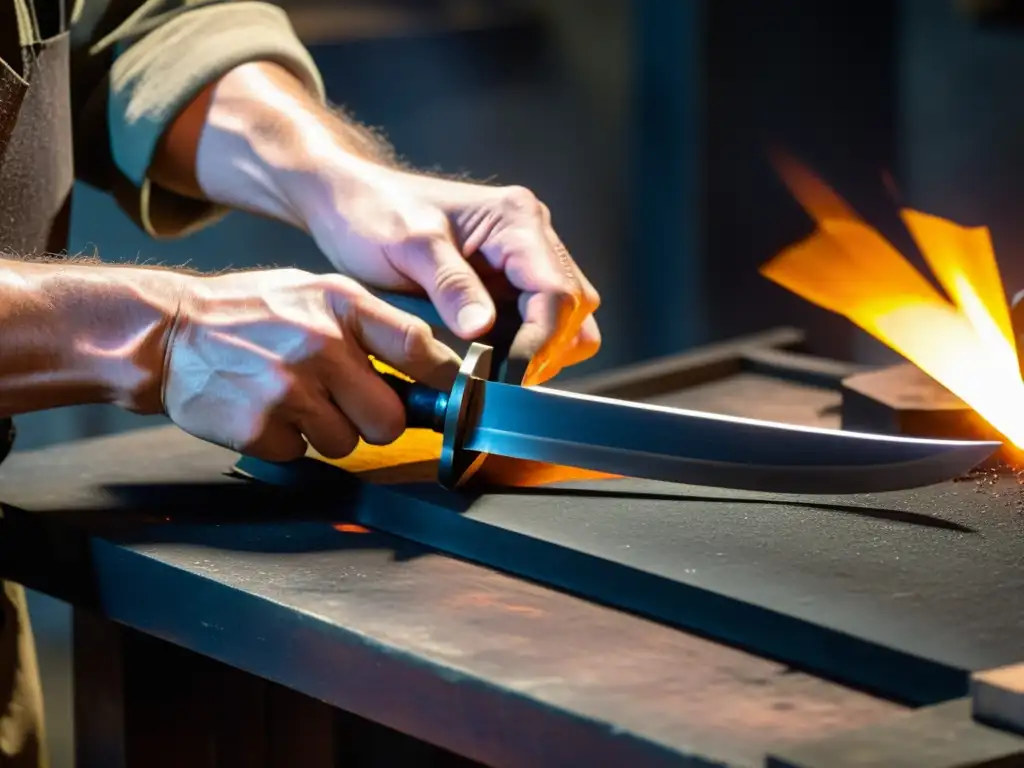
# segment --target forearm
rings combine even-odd
[[[173,273],[135,268],[53,262],[41,263],[0,259],[0,416],[87,403],[112,403],[144,414],[161,411],[160,382],[162,377],[164,340],[172,324],[184,278]]]
[[[286,192],[305,176],[314,173],[322,162],[351,167],[354,180],[372,166],[390,166],[396,163],[389,146],[372,132],[323,105],[291,73],[274,64],[256,62],[238,67],[203,91],[169,127],[158,147],[150,173],[154,181],[178,193],[266,215],[302,227],[302,220]]]

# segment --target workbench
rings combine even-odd
[[[73,605],[76,743],[79,767],[168,766],[500,765],[963,766],[1024,757],[1024,737],[972,717],[971,674],[1024,660],[1021,519],[1009,485],[1001,495],[969,482],[871,498],[789,499],[626,480],[587,481],[528,489],[493,489],[466,501],[428,483],[393,485],[357,477],[313,460],[255,480],[232,471],[237,455],[164,427],[13,455],[0,468],[0,558],[4,575]],[[837,424],[837,382],[855,368],[800,355],[801,333],[779,329],[566,385],[573,389],[806,424]]]

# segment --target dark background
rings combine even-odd
[[[323,69],[331,98],[383,130],[412,163],[531,187],[552,209],[557,230],[603,296],[604,349],[594,361],[566,375],[611,367],[782,323],[805,327],[820,354],[872,362],[889,359],[884,350],[846,323],[775,287],[756,273],[759,265],[810,230],[811,223],[789,196],[768,163],[767,148],[780,144],[812,166],[902,249],[911,249],[881,174],[891,172],[902,203],[967,224],[990,225],[1008,292],[1024,289],[1024,31],[1011,24],[983,25],[952,0],[529,0],[434,2],[299,0],[286,6]],[[83,187],[74,202],[73,249],[97,246],[105,260],[145,259],[211,268],[276,263],[325,272],[329,267],[307,238],[280,225],[240,214],[186,241],[155,243],[146,239],[106,199]],[[56,766],[69,765],[67,617],[61,605],[32,595]],[[103,407],[35,414],[21,420],[21,449],[159,422],[134,418]]]

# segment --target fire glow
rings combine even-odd
[[[813,234],[780,253],[760,269],[764,276],[818,306],[843,316],[906,358],[970,407],[1015,446],[1024,448],[1024,389],[1010,314],[988,228],[967,228],[941,218],[904,208],[899,213],[939,284],[949,297],[943,296],[889,241],[867,224],[825,184],[793,160],[783,159],[777,164],[787,186],[818,226]]]

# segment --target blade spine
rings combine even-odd
[[[538,386],[525,387],[494,381],[481,381],[484,396],[481,411],[476,418],[482,422],[485,412],[494,420],[494,413],[489,413],[486,395],[487,388],[500,392],[530,393],[526,397],[554,397],[595,404],[605,407],[650,413],[658,413],[717,423],[766,429],[791,434],[808,434],[843,439],[875,441],[892,445],[896,444],[956,448],[974,447],[995,449],[1002,446],[1002,442],[991,440],[956,440],[890,435],[785,423],[739,416],[656,405],[578,393],[571,393]],[[496,409],[498,421],[503,422],[508,418],[502,408]],[[468,430],[476,425],[467,425]]]
[[[812,434],[871,440],[893,444],[926,445],[956,447],[1000,447],[1003,442],[991,440],[965,440],[943,439],[881,434],[795,424],[711,412],[679,408],[558,390],[539,386],[526,387],[494,381],[483,381],[484,393],[489,388],[495,388],[499,391],[516,389],[543,397],[551,396],[630,410],[662,413],[709,421],[777,430],[793,434]],[[484,397],[483,410],[487,409],[486,397]]]

